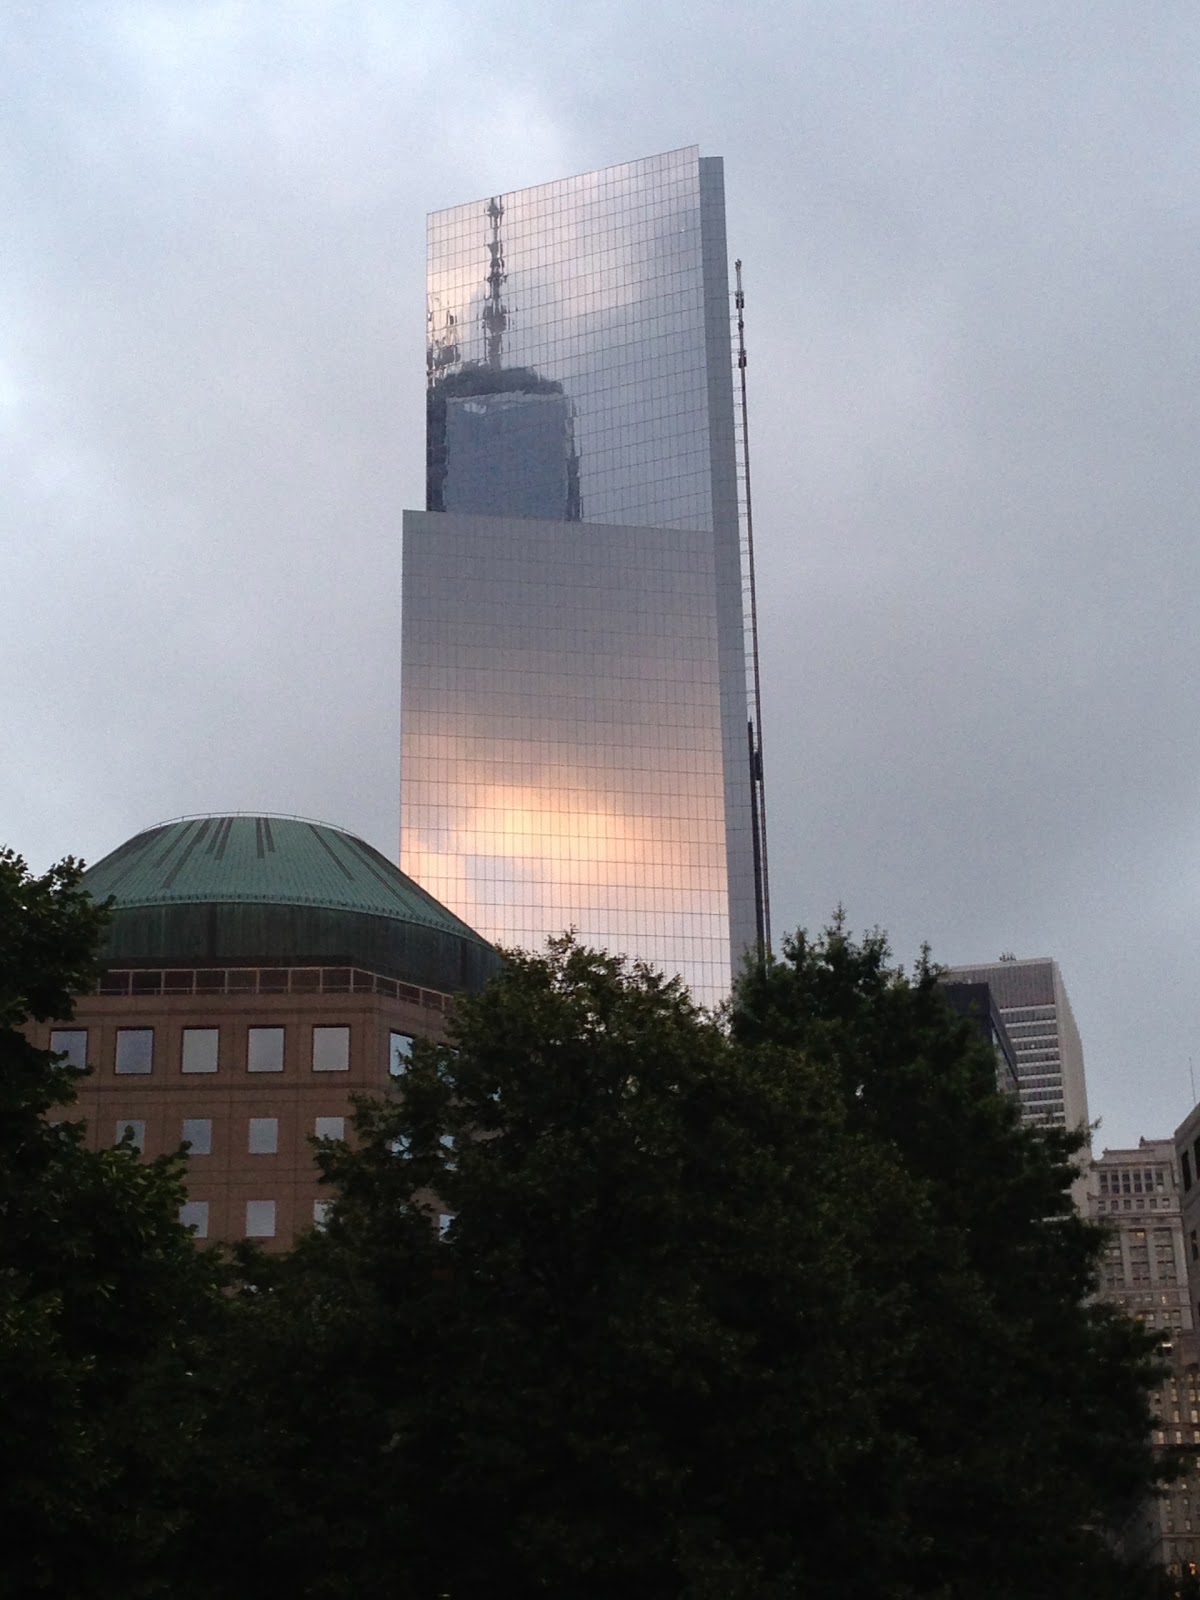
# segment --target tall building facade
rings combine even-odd
[[[401,865],[459,915],[498,943],[532,946],[572,925],[584,939],[682,974],[700,1000],[720,999],[744,953],[762,936],[761,761],[749,712],[722,163],[689,148],[439,212],[429,218],[427,507],[404,515]]]
[[[1162,1336],[1162,1356],[1169,1369],[1151,1399],[1156,1447],[1183,1449],[1194,1459],[1200,1449],[1200,1379],[1193,1297],[1189,1292],[1189,1266],[1199,1253],[1193,1232],[1190,1252],[1185,1243],[1187,1197],[1173,1140],[1141,1138],[1137,1149],[1106,1150],[1090,1167],[1087,1189],[1087,1215],[1109,1229],[1100,1271],[1100,1295]],[[1124,1534],[1126,1544],[1178,1576],[1196,1574],[1200,1563],[1200,1480],[1194,1460],[1187,1470],[1141,1507]]]
[[[1088,1188],[1087,1214],[1110,1229],[1101,1271],[1102,1295],[1176,1344],[1196,1328],[1191,1304],[1181,1208],[1182,1189],[1172,1141],[1142,1139],[1136,1149],[1107,1150],[1091,1164]],[[1186,1439],[1172,1437],[1171,1442],[1200,1444],[1200,1414],[1183,1419],[1167,1416],[1166,1423],[1188,1428]]]
[[[1046,958],[1019,959],[1005,958],[994,963],[952,967],[946,976],[950,982],[987,983],[1015,1052],[1022,1119],[1028,1122],[1073,1128],[1089,1125],[1082,1046],[1058,963]]]

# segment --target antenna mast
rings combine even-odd
[[[488,203],[486,214],[491,224],[491,236],[488,242],[489,256],[489,268],[487,276],[487,296],[481,314],[485,337],[486,363],[489,368],[497,369],[502,366],[503,337],[508,324],[508,314],[502,298],[502,289],[506,276],[500,227],[504,214],[504,206],[501,197],[492,197]]]
[[[756,900],[757,939],[760,960],[771,954],[770,906],[763,756],[761,691],[748,427],[747,372],[744,313],[745,299],[742,281],[742,261],[735,260],[735,301],[737,324],[737,364],[739,373],[748,588],[749,592],[750,652],[752,668],[751,705],[752,714],[747,724]]]

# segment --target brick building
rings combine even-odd
[[[1161,1334],[1169,1373],[1152,1398],[1155,1444],[1200,1451],[1200,1372],[1181,1203],[1186,1204],[1173,1141],[1142,1139],[1136,1149],[1107,1150],[1092,1163],[1087,1186],[1087,1214],[1110,1229],[1101,1266],[1100,1295]],[[1176,1575],[1196,1572],[1200,1561],[1200,1477],[1191,1469],[1156,1498],[1146,1502],[1126,1533],[1130,1544]]]
[[[114,901],[99,990],[79,1000],[73,1020],[30,1027],[31,1038],[92,1069],[69,1116],[86,1118],[93,1147],[117,1142],[127,1128],[148,1158],[190,1144],[189,1199],[183,1215],[201,1238],[256,1238],[269,1248],[285,1248],[300,1229],[320,1220],[323,1204],[310,1138],[344,1136],[352,1094],[381,1091],[404,1070],[415,1037],[441,1035],[454,994],[477,991],[500,963],[493,948],[365,842],[333,827],[292,818],[236,815],[186,819],[139,833],[87,871],[83,883],[96,899]]]

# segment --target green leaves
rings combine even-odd
[[[1153,1339],[1090,1298],[1103,1233],[1074,1214],[1068,1194],[1081,1137],[1021,1128],[1015,1108],[995,1093],[991,1052],[943,1004],[927,954],[911,978],[892,966],[885,940],[876,932],[856,946],[837,921],[821,939],[789,941],[782,960],[746,977],[732,1021],[735,1037],[747,1043],[778,1038],[834,1067],[847,1120],[877,1152],[889,1151],[903,1179],[904,1199],[878,1215],[891,1240],[877,1278],[881,1312],[863,1332],[868,1341],[896,1340],[896,1356],[874,1389],[880,1425],[873,1452],[875,1483],[900,1514],[887,1566],[898,1593],[959,1592],[998,1596],[1085,1593],[1090,1582],[1139,1593],[1144,1577],[1124,1572],[1098,1530],[1119,1525],[1157,1475],[1147,1433],[1147,1390],[1154,1378]]]
[[[1154,1474],[1144,1431],[1148,1343],[1131,1325],[1087,1305],[1096,1238],[1068,1206],[1070,1143],[1027,1133],[995,1090],[991,1054],[945,1005],[927,959],[910,979],[893,967],[881,934],[855,944],[838,923],[822,939],[795,938],[782,961],[746,976],[727,1029],[696,1009],[676,983],[563,938],[541,958],[512,953],[501,977],[458,1011],[450,1044],[419,1044],[399,1095],[359,1106],[354,1140],[320,1152],[337,1200],[328,1231],[307,1240],[246,1307],[258,1349],[238,1383],[260,1398],[255,1437],[289,1439],[251,1475],[272,1488],[251,1517],[283,1529],[270,1560],[299,1594],[331,1594],[352,1574],[355,1594],[484,1594],[835,1596],[1078,1594],[1118,1571],[1096,1528]],[[294,1421],[319,1393],[325,1422],[304,1440]]]
[[[71,1017],[74,995],[88,987],[96,974],[96,950],[108,920],[107,907],[96,905],[79,886],[84,866],[69,856],[39,877],[31,875],[23,859],[9,848],[0,848],[0,1027],[17,1028],[28,1016],[38,1021]]]
[[[1154,1480],[1146,1395],[1155,1375],[1152,1339],[1091,1298],[1100,1235],[1070,1209],[1073,1138],[1027,1131],[995,1088],[991,1052],[944,1003],[927,956],[910,976],[896,968],[881,933],[854,942],[841,922],[746,974],[727,1020],[713,1019],[658,973],[562,938],[539,957],[514,952],[485,993],[460,1003],[448,1043],[421,1042],[386,1098],[359,1101],[350,1139],[317,1144],[333,1203],[327,1222],[282,1259],[242,1247],[232,1282],[178,1229],[179,1161],[139,1162],[128,1148],[89,1154],[77,1126],[42,1117],[70,1084],[11,1028],[0,1032],[0,1081],[16,1114],[0,1124],[0,1412],[17,1529],[0,1561],[0,1594],[67,1593],[86,1565],[87,1592],[208,1597],[263,1591],[321,1600],[473,1600],[507,1594],[660,1600],[910,1600],[968,1594],[986,1600],[1151,1595],[1147,1575],[1122,1566],[1102,1534]],[[35,887],[9,873],[10,1010],[64,995],[86,970],[71,874]],[[62,939],[44,984],[26,967],[25,915]]]
[[[219,1279],[176,1220],[183,1194],[182,1157],[142,1164],[129,1147],[90,1152],[78,1122],[51,1123],[44,1114],[74,1100],[73,1074],[16,1030],[28,1017],[69,1018],[75,992],[94,977],[93,947],[106,917],[78,888],[79,865],[69,861],[35,879],[12,852],[0,852],[0,1218],[0,1435],[5,1441],[0,1475],[7,1525],[0,1560],[0,1597],[45,1593],[134,1596],[159,1592],[162,1555],[180,1523],[183,1487],[202,1417],[193,1393],[207,1328],[220,1308]]]

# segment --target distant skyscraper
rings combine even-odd
[[[1141,1139],[1137,1149],[1107,1150],[1091,1164],[1088,1186],[1088,1215],[1111,1228],[1102,1263],[1101,1289],[1105,1297],[1171,1339],[1194,1331],[1181,1208],[1181,1191],[1173,1141]],[[1200,1443],[1200,1417],[1192,1422],[1188,1443]]]
[[[953,967],[946,976],[950,982],[987,983],[1013,1046],[1016,1058],[1022,1116],[1027,1122],[1072,1127],[1089,1124],[1082,1046],[1059,968],[1052,959],[1037,958],[1021,960],[1003,959],[995,963]]]
[[[722,165],[690,148],[436,213],[429,219],[427,512],[405,514],[402,674],[402,863],[489,939],[529,947],[570,925],[585,939],[683,974],[700,999],[716,1000],[761,930],[760,766],[748,699]]]

